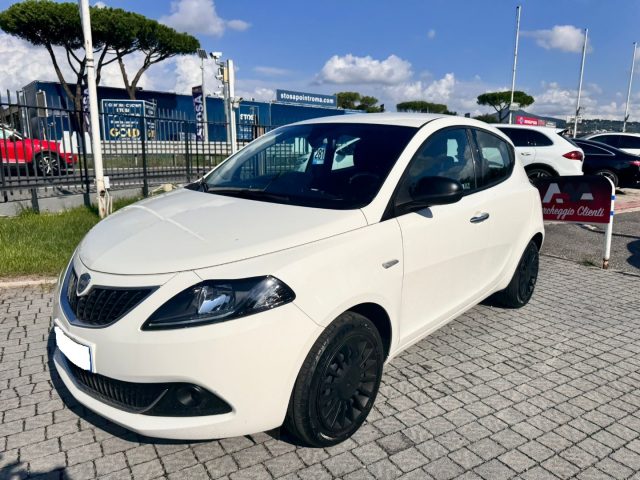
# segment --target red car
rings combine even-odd
[[[71,153],[62,152],[60,142],[26,138],[15,130],[5,125],[0,125],[0,156],[2,164],[30,166],[32,172],[42,176],[55,176],[73,171],[74,164],[78,161],[78,156]]]

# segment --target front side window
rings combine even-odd
[[[479,182],[480,186],[488,186],[500,182],[508,177],[513,169],[514,161],[514,154],[512,148],[507,142],[494,135],[484,131],[474,129],[473,134],[477,147],[479,159]]]
[[[397,200],[398,204],[409,202],[411,198],[409,193],[417,182],[424,177],[444,177],[459,181],[465,191],[470,191],[476,188],[474,161],[467,134],[467,130],[463,128],[452,128],[438,131],[431,135],[420,147],[407,167],[407,171],[398,189]]]
[[[417,128],[400,126],[344,123],[321,123],[283,127],[268,133],[245,147],[206,176],[202,183],[203,190],[210,193],[248,198],[258,200],[321,208],[344,209],[361,208],[372,201],[397,159],[416,132]]]

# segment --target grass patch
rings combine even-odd
[[[30,210],[25,210],[15,217],[0,218],[0,277],[23,276],[47,276],[58,275],[69,259],[77,245],[84,236],[99,220],[97,208],[93,207],[80,207],[57,213],[46,213],[38,214]],[[114,200],[114,211],[138,200],[139,198]]]

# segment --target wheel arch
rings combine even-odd
[[[385,359],[388,358],[391,348],[392,343],[393,329],[390,317],[386,310],[380,304],[369,302],[351,306],[347,311],[355,312],[368,318],[377,328],[383,343]]]
[[[558,173],[554,168],[547,164],[538,162],[537,162],[524,166],[526,172],[528,173],[530,170],[535,169],[540,169],[545,170],[549,172],[554,176],[558,176]]]
[[[539,252],[541,248],[543,241],[544,238],[542,233],[541,232],[537,232],[532,238],[531,241],[533,241],[536,245],[538,249]]]

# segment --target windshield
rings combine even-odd
[[[383,125],[340,123],[325,123],[282,127],[267,134],[248,145],[205,177],[201,184],[202,190],[212,193],[297,205],[336,209],[351,209],[363,207],[372,201],[402,151],[416,132],[417,128]]]

